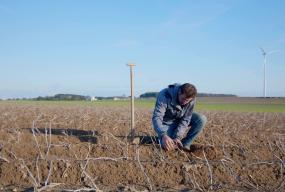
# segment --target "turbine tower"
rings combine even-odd
[[[264,59],[263,70],[264,70],[263,73],[264,78],[263,79],[263,96],[265,99],[267,95],[266,94],[266,70],[267,60],[267,56],[271,54],[279,51],[280,50],[275,50],[268,52],[266,52],[261,46],[260,48]]]

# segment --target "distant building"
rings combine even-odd
[[[97,98],[93,96],[93,98],[92,96],[90,100],[93,101],[97,101],[98,99]]]
[[[128,98],[124,97],[118,96],[117,97],[113,97],[114,102],[115,101],[120,100],[126,100]]]
[[[95,97],[90,97],[92,98],[89,100],[93,101],[92,99],[93,98],[94,98],[96,99],[94,101],[99,100],[115,100],[113,101],[122,100],[127,100],[128,98],[129,97],[121,96],[116,96],[106,97],[102,97],[98,96],[98,97],[95,98]]]

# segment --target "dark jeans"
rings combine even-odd
[[[188,128],[188,130],[186,130],[186,135],[181,141],[184,147],[188,149],[190,149],[190,147],[193,141],[198,135],[201,132],[207,121],[207,118],[202,114],[198,114],[200,113],[193,112],[190,124]],[[175,123],[168,125],[164,125],[165,132],[166,131],[167,131],[167,135],[173,139],[174,133],[178,125],[177,123]]]

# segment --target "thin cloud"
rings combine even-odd
[[[175,31],[176,32],[183,31],[187,31],[188,32],[193,31],[205,26],[215,20],[222,16],[226,13],[233,7],[233,3],[223,3],[214,7],[209,10],[204,9],[206,10],[201,9],[201,12],[200,17],[195,18],[191,15],[193,7],[190,7],[190,9],[181,8],[173,13],[172,16],[165,21],[161,22],[156,30],[160,36],[164,37]]]

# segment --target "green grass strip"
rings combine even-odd
[[[195,108],[197,110],[204,110],[223,111],[227,111],[250,112],[285,112],[285,104],[275,104],[257,103],[259,104],[253,103],[214,103],[198,102]],[[54,106],[84,106],[105,107],[130,107],[130,100],[120,100],[116,101],[112,100],[88,101],[39,101],[21,100],[18,101],[0,101],[0,105],[6,104],[25,105],[40,105],[47,106],[45,105]],[[143,100],[139,99],[135,101],[135,107],[140,108],[153,109],[155,104],[155,99],[149,100]]]

